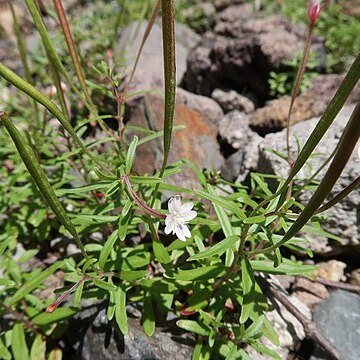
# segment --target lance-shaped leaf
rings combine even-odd
[[[27,142],[25,138],[12,123],[8,118],[4,112],[0,112],[0,118],[2,122],[7,130],[15,145],[19,154],[33,179],[44,198],[59,220],[74,238],[84,257],[88,257],[75,228],[57,197],[51,185],[48,180],[44,171],[41,167],[35,154]]]
[[[165,96],[164,123],[164,134],[163,138],[164,150],[164,155],[161,174],[161,177],[165,169],[169,154],[172,134],[175,103],[176,81],[176,71],[175,48],[174,14],[174,7],[173,0],[161,0],[162,14],[162,21],[163,43],[164,64]]]
[[[344,130],[337,147],[337,151],[332,162],[329,167],[317,189],[300,215],[284,236],[283,239],[275,244],[258,251],[253,251],[248,254],[269,252],[277,248],[285,243],[293,237],[308,221],[316,212],[327,196],[340,176],[352,153],[360,137],[360,102],[354,110],[347,125]]]

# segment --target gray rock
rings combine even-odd
[[[343,356],[344,360],[356,360],[360,359],[360,349],[359,345],[360,333],[360,296],[352,293],[341,290],[337,290],[332,293],[328,299],[318,305],[315,309],[313,318],[317,326],[323,334],[337,349]],[[317,348],[310,360],[321,360],[330,359],[329,355],[324,353],[320,348]]]
[[[229,6],[235,4],[240,4],[244,2],[244,0],[215,0],[215,6],[216,10],[220,11]]]
[[[284,60],[292,59],[294,55],[302,50],[306,33],[306,27],[292,24],[286,18],[279,16],[274,16],[263,18],[259,18],[254,15],[252,4],[246,3],[245,4],[233,5],[226,8],[215,17],[213,32],[207,32],[196,48],[190,51],[187,61],[187,69],[183,82],[183,87],[192,92],[209,96],[215,88],[224,88],[229,87],[239,92],[245,88],[259,98],[263,100],[269,98],[269,88],[268,79],[271,71],[279,71],[284,68]],[[315,39],[317,48],[324,47],[321,40]]]
[[[163,90],[163,71],[162,29],[159,23],[155,22],[142,51],[136,71],[130,87],[130,91],[140,91],[152,89],[155,90]],[[147,25],[144,21],[139,26],[138,22],[133,22],[124,30],[118,43],[114,50],[115,58],[121,58],[125,57],[128,71],[131,72]],[[177,83],[181,83],[180,82],[186,69],[186,58],[190,49],[194,47],[200,38],[196,33],[185,25],[181,24],[176,24],[176,55]]]
[[[235,110],[243,111],[247,114],[253,112],[255,108],[254,103],[248,98],[238,93],[234,90],[227,90],[225,91],[221,89],[216,89],[212,92],[211,97],[219,103],[225,112],[229,112]]]
[[[344,75],[334,74],[318,75],[311,80],[311,87],[297,97],[292,109],[291,122],[293,124],[315,117],[321,116],[324,112],[344,78]],[[266,105],[254,111],[251,115],[250,124],[251,128],[264,137],[267,133],[279,131],[286,127],[289,108],[291,100],[290,96],[286,95],[276,99],[272,100],[266,103]],[[347,100],[347,104],[356,104],[360,99],[360,82],[354,89]]]
[[[221,121],[219,132],[220,139],[237,151],[227,158],[224,165],[222,166],[221,171],[224,178],[231,180],[238,178],[237,181],[243,181],[249,172],[257,166],[259,153],[258,146],[263,139],[249,128],[249,116],[236,110],[225,115]]]
[[[327,218],[321,226],[326,230],[340,237],[338,242],[332,241],[323,236],[311,234],[306,236],[311,240],[310,247],[315,253],[325,255],[347,253],[353,256],[360,253],[360,227],[359,220],[360,198],[360,189],[358,188],[351,193],[337,205],[323,213]],[[296,177],[297,181],[309,178],[320,166],[323,162],[330,154],[336,145],[347,122],[353,110],[354,106],[346,106],[339,114],[337,118],[316,149],[315,150],[316,156],[311,157],[303,168]],[[281,153],[286,154],[286,130],[281,132],[267,135],[260,145],[260,149],[259,162],[256,170],[263,173],[273,173],[283,178],[287,177],[289,169],[286,161],[270,152],[269,148]],[[354,153],[336,184],[330,194],[329,199],[334,196],[358,177],[360,168],[359,161],[356,151]],[[291,148],[293,153],[293,157],[296,158],[297,143],[303,145],[316,125],[319,119],[315,118],[295,125],[291,128]],[[311,194],[305,191],[301,196],[302,203],[307,204]],[[274,190],[277,184],[271,181],[270,185]],[[318,176],[319,181],[324,174],[324,169]]]
[[[156,328],[154,335],[151,338],[145,335],[140,324],[140,320],[132,314],[128,318],[129,334],[124,336],[120,332],[117,325],[114,320],[109,322],[103,305],[99,303],[88,307],[83,311],[75,316],[70,327],[70,331],[67,335],[69,341],[72,345],[76,352],[74,359],[93,360],[103,359],[108,360],[118,359],[123,360],[163,360],[170,359],[179,360],[191,358],[193,341],[189,336],[179,335],[174,327],[170,330]]]

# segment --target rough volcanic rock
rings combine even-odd
[[[294,124],[318,116],[322,115],[342,81],[344,77],[343,75],[332,74],[330,75],[320,75],[312,80],[312,86],[305,92],[296,98],[293,108],[291,118],[291,123]],[[290,95],[281,97],[281,98],[269,101],[265,106],[254,111],[251,117],[250,124],[253,129],[260,134],[264,135],[270,132],[274,132],[279,131],[286,127],[287,117],[291,99]],[[347,102],[349,104],[360,101],[360,82],[350,96]]]
[[[332,343],[343,356],[343,360],[356,360],[360,359],[359,335],[360,333],[360,296],[356,294],[341,290],[337,290],[331,293],[330,297],[315,308],[314,315],[314,320],[317,326],[325,337]],[[322,351],[321,349],[317,348],[310,360],[327,360],[331,357]]]
[[[215,7],[217,11],[223,10],[225,8],[231,5],[237,4],[241,4],[244,3],[244,0],[215,0]]]
[[[162,36],[162,32],[161,25],[157,22],[155,22],[143,48],[134,77],[131,84],[130,91],[159,90],[163,91],[164,86]],[[124,30],[118,43],[114,51],[115,56],[120,58],[125,57],[128,71],[131,72],[148,22],[143,21],[139,27],[138,22],[133,22]],[[185,25],[181,24],[176,24],[176,55],[177,83],[180,82],[186,69],[186,58],[190,49],[194,47],[200,38],[195,32]]]
[[[188,159],[195,163],[200,169],[207,168],[219,168],[223,161],[216,138],[217,130],[217,126],[207,119],[205,115],[184,105],[176,104],[175,111],[174,125],[185,125],[186,129],[173,132],[173,139],[171,149],[169,163],[184,159]],[[162,97],[152,94],[147,94],[132,103],[127,111],[128,115],[126,120],[129,124],[143,127],[158,131],[163,128],[163,113],[164,101]],[[139,146],[136,153],[137,160],[134,164],[134,170],[140,174],[153,174],[155,170],[160,168],[163,156],[162,143],[162,137]],[[184,169],[181,173],[176,174],[169,178],[168,182],[181,186],[193,188],[199,187],[198,181],[192,171],[188,171]],[[145,136],[140,133],[139,136]]]
[[[101,359],[108,360],[116,359],[123,360],[142,360],[146,359],[161,360],[171,359],[178,360],[191,358],[193,340],[187,335],[185,336],[181,335],[172,322],[166,322],[167,329],[156,328],[153,336],[149,337],[145,335],[140,324],[139,314],[137,310],[127,306],[129,332],[126,336],[122,335],[115,321],[116,320],[109,321],[103,304],[99,303],[87,307],[73,318],[68,331],[65,335],[68,341],[68,345],[71,345],[75,352],[75,356],[70,357],[74,360],[78,359],[89,360]]]
[[[249,128],[249,116],[246,114],[235,110],[225,115],[221,121],[219,128],[219,136],[223,151],[234,152],[229,156],[228,156],[224,164],[221,168],[222,176],[229,180],[234,180],[237,178],[238,182],[244,180],[248,173],[257,166],[259,153],[258,146],[262,139],[262,138]]]
[[[218,102],[226,113],[235,110],[243,111],[247,114],[253,112],[255,109],[255,105],[249,98],[238,93],[234,90],[228,90],[216,89],[212,92],[211,97]]]
[[[252,4],[241,4],[229,6],[215,17],[214,26],[214,31],[206,33],[197,47],[190,51],[187,61],[187,70],[184,78],[183,85],[188,91],[209,96],[215,88],[231,88],[241,93],[244,88],[253,93],[260,99],[268,99],[269,89],[268,81],[270,72],[282,69],[283,60],[291,59],[303,49],[306,27],[290,23],[286,18],[279,16],[274,16],[263,18],[256,18],[252,13]],[[319,38],[313,41],[319,42]]]
[[[338,254],[345,253],[354,256],[360,253],[360,227],[359,220],[360,198],[360,189],[358,188],[352,192],[344,199],[333,207],[323,213],[327,219],[322,223],[322,227],[329,232],[338,236],[338,240],[334,241],[324,236],[316,234],[305,234],[304,236],[310,239],[310,247],[315,253],[325,255]],[[316,156],[311,157],[306,164],[297,175],[296,179],[307,179],[320,167],[323,162],[330,154],[335,147],[350,116],[354,107],[352,106],[346,106],[340,113],[318,146],[315,150]],[[268,134],[260,145],[260,153],[257,171],[265,173],[274,173],[283,178],[287,177],[288,173],[288,167],[287,162],[266,149],[272,149],[281,153],[286,154],[286,131],[284,130],[278,133]],[[329,199],[333,197],[353,181],[359,176],[359,160],[356,150],[352,156],[329,196]],[[291,146],[294,158],[296,158],[297,142],[302,146],[305,142],[318,122],[318,117],[295,125],[291,129]],[[311,192],[305,192],[301,194],[301,202],[306,204],[311,196]],[[270,181],[270,186],[275,190],[276,184]],[[324,174],[323,170],[318,176],[319,181]]]

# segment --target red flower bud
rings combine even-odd
[[[308,16],[310,20],[311,25],[314,25],[315,22],[319,16],[321,8],[321,0],[310,0],[310,2],[307,7]]]

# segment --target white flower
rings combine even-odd
[[[184,203],[182,206],[181,203],[180,197],[178,194],[177,196],[170,198],[168,202],[168,208],[170,213],[166,215],[165,222],[165,234],[175,234],[182,241],[186,241],[186,237],[190,238],[191,234],[188,228],[185,223],[193,219],[197,216],[197,212],[193,210],[193,203]]]

